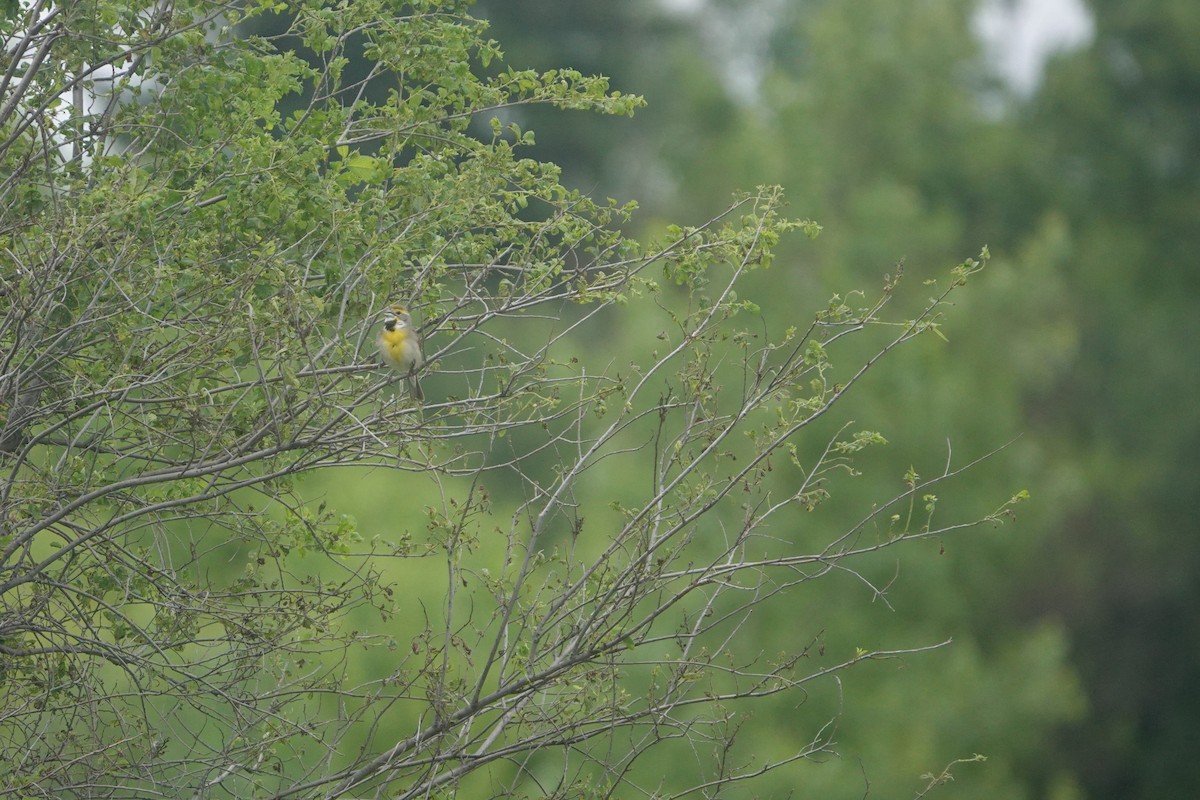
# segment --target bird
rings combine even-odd
[[[401,306],[393,306],[384,313],[383,323],[377,338],[377,346],[385,363],[405,375],[408,391],[417,402],[423,402],[424,396],[415,373],[424,363],[420,337],[413,327],[410,314],[406,308]]]

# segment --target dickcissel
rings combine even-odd
[[[408,389],[414,399],[423,403],[424,397],[415,372],[424,364],[420,336],[413,327],[408,309],[400,306],[393,306],[385,312],[382,325],[377,338],[377,345],[382,358],[387,364],[405,375]]]

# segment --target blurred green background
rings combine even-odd
[[[838,759],[781,770],[744,789],[746,796],[910,796],[924,785],[920,773],[981,752],[989,761],[958,765],[938,796],[1014,798],[1167,798],[1192,796],[1200,778],[1194,727],[1200,711],[1200,529],[1197,525],[1200,355],[1197,254],[1200,249],[1200,7],[1194,0],[1090,0],[1074,41],[1050,52],[1042,71],[1013,82],[1021,42],[986,22],[1027,19],[1040,5],[944,0],[495,0],[478,5],[514,68],[569,66],[611,76],[615,89],[645,95],[649,105],[632,120],[529,109],[515,120],[537,133],[536,157],[562,165],[569,182],[593,194],[640,201],[639,227],[652,233],[666,220],[697,224],[725,207],[733,190],[771,182],[786,187],[794,214],[825,226],[818,240],[785,242],[775,267],[756,273],[748,290],[771,330],[806,323],[832,293],[875,290],[902,258],[910,293],[988,244],[995,259],[960,299],[947,320],[948,343],[929,337],[893,357],[846,401],[840,418],[883,433],[891,444],[862,458],[863,477],[840,488],[828,524],[856,518],[911,466],[926,472],[941,468],[950,446],[959,462],[1013,442],[957,486],[954,502],[975,508],[998,504],[1022,487],[1034,496],[1016,523],[876,565],[897,578],[885,605],[852,579],[766,606],[754,629],[765,653],[775,637],[811,637],[818,628],[843,645],[925,644],[954,637],[950,650],[848,673],[841,692],[826,692],[807,703],[757,707],[739,745],[762,755],[802,743],[836,713]],[[317,490],[338,493],[366,528],[386,524],[366,477]],[[614,333],[612,357],[641,352],[648,332],[631,325]],[[594,486],[601,503],[621,487]]]

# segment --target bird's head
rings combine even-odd
[[[393,306],[384,313],[384,328],[390,332],[399,329],[403,329],[411,327],[411,318],[407,309],[401,306]]]

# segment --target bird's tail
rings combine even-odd
[[[413,399],[419,403],[423,403],[425,398],[421,387],[419,381],[415,375],[410,374],[406,380],[408,390]]]

